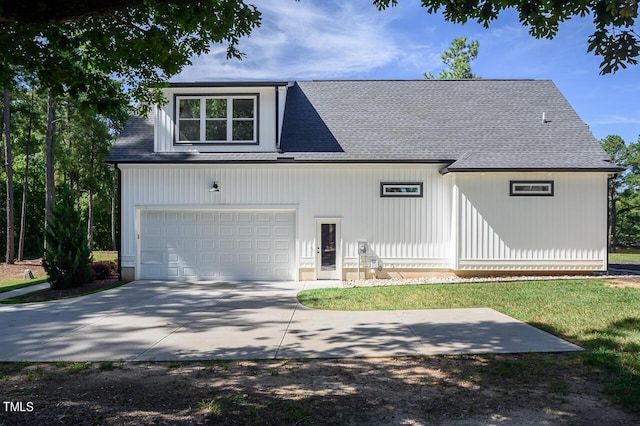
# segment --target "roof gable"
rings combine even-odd
[[[332,162],[383,162],[406,161],[448,163],[447,171],[518,169],[572,169],[617,170],[588,128],[551,81],[543,80],[345,80],[297,82],[288,88],[281,137],[281,153],[194,153],[178,157],[169,153],[157,153],[151,156],[159,161],[276,161],[279,155],[295,161]],[[134,119],[132,128],[127,127],[110,156],[110,161],[119,162],[126,152],[142,161],[150,161],[148,154],[153,154],[153,130]],[[148,133],[144,137],[136,134],[143,131]]]
[[[306,143],[298,129],[313,129],[322,124],[341,147],[343,154],[332,157],[354,157],[362,159],[441,161],[454,162],[448,170],[479,168],[530,168],[535,167],[564,168],[589,168],[610,167],[607,156],[586,126],[551,81],[517,80],[412,80],[408,81],[318,81],[298,83],[299,90],[289,92],[290,98],[304,96],[317,112],[316,116],[304,115],[287,103],[285,121],[288,125],[283,128],[282,147],[285,152],[292,146],[298,151]]]

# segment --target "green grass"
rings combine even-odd
[[[24,279],[8,278],[0,278],[0,293],[6,292],[14,290],[45,282],[47,282],[48,278],[41,278],[25,281]],[[117,252],[113,251],[95,251],[91,253],[95,261],[112,261],[117,263]],[[25,270],[27,267],[25,264]]]
[[[54,363],[55,366],[66,370],[69,372],[75,373],[93,368],[91,362],[81,362],[63,361]]]
[[[41,279],[35,279],[26,281],[19,279],[0,279],[0,293],[6,292],[38,284],[45,282],[47,282],[47,278],[43,278]]]
[[[6,375],[13,373],[19,372],[32,365],[33,363],[21,361],[16,362],[0,362],[0,378]]]
[[[222,404],[214,399],[212,399],[208,401],[204,400],[200,401],[198,405],[201,410],[205,410],[214,415],[221,415],[222,413]]]
[[[340,289],[321,289],[301,292],[298,297],[303,305],[318,309],[343,310],[385,310],[489,307],[563,338],[584,348],[582,359],[585,364],[607,372],[606,388],[614,401],[634,410],[640,410],[640,290],[633,288],[616,288],[605,285],[604,280],[589,279],[585,280],[510,282],[500,283],[457,284]],[[510,366],[505,366],[505,375],[511,371]]]
[[[619,249],[614,253],[609,253],[609,263],[640,263],[640,249]]]
[[[94,261],[112,261],[117,262],[117,252],[115,251],[93,251],[92,254]]]
[[[112,371],[116,369],[117,368],[121,368],[114,363],[115,362],[109,361],[104,361],[106,362],[101,362],[98,367],[100,371]]]

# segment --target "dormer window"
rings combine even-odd
[[[213,95],[211,96],[176,96],[176,132],[178,144],[258,144],[257,109],[258,95]]]

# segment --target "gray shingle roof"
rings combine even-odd
[[[418,80],[346,81],[301,81],[288,89],[281,141],[282,153],[153,153],[153,123],[136,117],[126,127],[110,154],[108,162],[247,161],[276,161],[277,157],[294,157],[296,161],[338,162],[363,161],[397,161],[446,162],[448,171],[518,169],[527,170],[558,169],[617,170],[584,123],[551,81],[527,80]]]

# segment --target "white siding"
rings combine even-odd
[[[462,173],[456,176],[457,207],[459,211],[458,236],[459,269],[534,269],[538,270],[567,269],[606,269],[606,191],[607,175],[602,173]],[[555,184],[555,195],[551,197],[537,196],[509,196],[509,180],[553,180]]]
[[[136,266],[137,236],[139,232],[135,216],[140,209],[187,207],[200,209],[241,208],[295,208],[298,241],[297,254],[299,267],[314,268],[316,219],[331,217],[342,218],[342,249],[345,267],[354,267],[357,263],[357,241],[366,240],[373,254],[381,259],[388,267],[452,267],[451,216],[452,177],[439,175],[440,165],[282,165],[122,165],[122,207],[123,235],[122,258],[123,266]],[[424,182],[424,197],[409,199],[380,197],[380,182]],[[208,192],[213,181],[218,181],[220,192]]]
[[[165,89],[164,94],[168,103],[155,111],[155,152],[187,151],[212,152],[271,152],[276,150],[276,88],[272,87],[261,88],[257,87],[230,88],[226,87],[218,88],[181,88]],[[258,94],[259,98],[258,117],[258,131],[259,145],[240,145],[236,144],[218,145],[197,144],[189,145],[175,145],[174,95],[213,95],[215,94],[237,95],[242,94]],[[280,94],[280,108],[285,108],[282,98],[284,94],[281,89]],[[283,114],[281,111],[279,115],[280,128]]]
[[[311,165],[289,164],[267,165],[128,165],[122,164],[122,266],[137,267],[137,242],[140,210],[218,210],[222,209],[287,210],[295,212],[296,268],[315,268],[316,225],[319,218],[340,218],[342,263],[345,268],[355,268],[357,264],[357,241],[367,241],[372,255],[382,260],[385,268],[449,268],[457,270],[598,270],[606,269],[606,173],[465,173],[441,175],[438,171],[442,165]],[[509,180],[554,180],[556,194],[552,197],[509,197]],[[380,198],[380,182],[424,182],[424,198]],[[220,192],[208,192],[213,181],[219,182]]]

